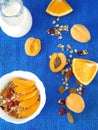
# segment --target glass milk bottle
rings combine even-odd
[[[27,34],[30,30],[32,26],[32,17],[29,11],[23,4],[22,0],[0,0],[0,25],[3,32],[9,36],[14,37],[21,37]]]

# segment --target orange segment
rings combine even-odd
[[[94,78],[97,72],[98,66],[97,67],[97,63],[94,62],[89,60],[82,59],[76,58],[77,59],[73,59],[72,65],[73,73],[78,81],[83,84],[86,85],[88,85]]]
[[[27,88],[19,86],[15,87],[14,86],[13,90],[18,93],[28,93],[34,90],[35,88],[36,90],[36,86],[29,87]]]
[[[34,85],[36,83],[32,80],[27,80],[19,78],[13,78],[12,80],[15,85],[17,86],[21,86],[26,87],[24,86],[29,87],[30,87]]]
[[[28,107],[34,104],[39,98],[39,93],[37,93],[37,94],[26,100],[20,102],[19,105],[19,106],[24,107]]]
[[[38,94],[40,92],[36,89],[33,91],[32,91],[29,93],[22,95],[21,94],[18,98],[20,101],[28,99]]]
[[[48,6],[46,10],[47,13],[53,16],[58,16],[58,17],[66,15],[72,12],[73,10],[71,6],[64,0],[52,0]]]
[[[35,56],[40,52],[41,48],[41,41],[38,39],[33,38],[29,38],[26,40],[25,47],[25,51],[27,55],[31,56]]]
[[[25,109],[21,111],[19,111],[18,116],[18,117],[22,118],[30,116],[35,113],[39,106],[40,102],[38,100],[37,102],[27,109]]]

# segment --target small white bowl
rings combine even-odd
[[[6,121],[9,122],[16,124],[20,124],[25,123],[33,119],[38,115],[39,115],[44,106],[46,101],[46,97],[45,88],[43,84],[38,77],[34,74],[30,72],[24,71],[14,71],[5,75],[0,78],[0,90],[2,90],[6,85],[6,84],[12,80],[12,78],[17,77],[23,78],[27,79],[34,80],[38,89],[40,93],[40,105],[36,112],[32,115],[26,118],[15,118],[10,116],[1,109],[3,108],[0,108],[0,117]]]

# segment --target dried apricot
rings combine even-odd
[[[23,87],[21,86],[26,87],[30,87],[36,84],[35,83],[33,80],[27,80],[19,78],[13,78],[12,80],[15,85],[19,86]]]
[[[66,99],[66,106],[72,111],[76,113],[80,113],[84,110],[85,106],[85,103],[82,97],[79,95],[75,93],[71,93]]]
[[[41,43],[40,39],[32,38],[28,38],[25,43],[25,51],[27,55],[31,56],[35,56],[40,52],[41,48]]]
[[[37,93],[37,94],[26,100],[20,102],[19,105],[19,106],[24,107],[28,107],[32,105],[36,102],[37,102],[37,101],[39,98],[39,93]]]
[[[24,94],[19,96],[18,98],[20,101],[28,99],[38,94],[40,92],[36,89],[30,92],[31,93]]]
[[[36,90],[36,86],[32,86],[31,88],[27,88],[19,86],[17,86],[13,88],[14,91],[18,93],[28,93],[34,90],[35,88]]]
[[[25,109],[21,111],[19,111],[18,116],[20,118],[22,118],[30,116],[35,113],[35,112],[38,108],[40,103],[38,100],[37,102],[32,105],[32,106],[27,109]]]
[[[67,64],[66,60],[66,56],[62,53],[56,53],[56,52],[52,54],[50,58],[50,61],[49,66],[51,71],[54,72],[58,72],[62,70],[65,66]]]

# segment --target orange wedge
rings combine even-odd
[[[39,98],[39,93],[37,93],[37,94],[26,100],[20,102],[19,105],[19,106],[23,107],[27,107],[32,106],[36,101],[37,103],[37,101]]]
[[[68,14],[72,12],[73,10],[71,6],[64,0],[52,0],[48,6],[46,10],[47,13],[53,16],[57,16],[60,17]]]
[[[36,83],[32,80],[27,80],[19,78],[13,78],[12,80],[14,84],[18,86],[21,86],[26,87],[24,86],[30,87],[34,85]]]
[[[18,115],[19,118],[22,118],[30,116],[35,113],[39,106],[40,102],[38,100],[37,102],[27,109],[25,109],[19,112]]]
[[[38,94],[40,92],[36,89],[33,91],[32,91],[29,93],[22,95],[21,94],[18,98],[20,101],[28,99]]]
[[[72,65],[73,73],[78,81],[83,84],[86,85],[88,85],[94,78],[97,72],[98,68],[98,67],[97,63],[92,61],[83,59],[76,58],[74,59],[73,60]]]

